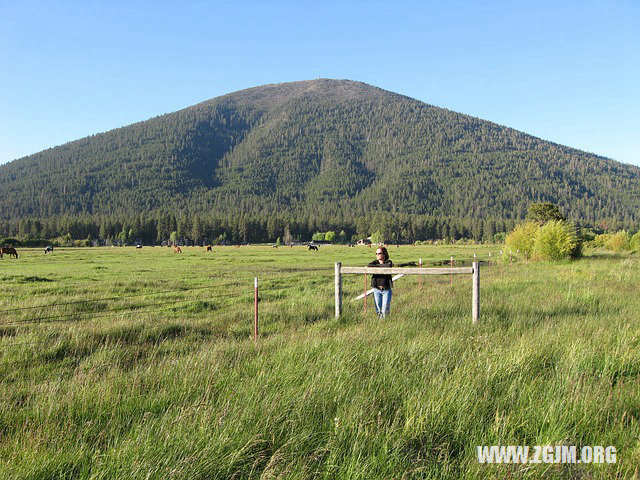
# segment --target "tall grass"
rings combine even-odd
[[[24,251],[18,261],[0,261],[5,293],[0,306],[0,478],[325,478],[631,478],[640,466],[640,390],[639,263],[637,256],[591,256],[577,262],[501,264],[481,269],[481,320],[471,325],[471,279],[465,276],[435,278],[404,278],[396,282],[391,317],[382,322],[351,299],[363,290],[362,276],[345,277],[345,315],[333,319],[332,289],[333,261],[359,266],[368,263],[371,250],[328,247],[315,252],[284,248],[216,248],[213,255],[191,247],[181,256],[161,248],[67,250],[43,258],[40,251]],[[480,465],[476,458],[476,445],[615,445],[619,463],[604,465]],[[486,260],[490,247],[402,247],[391,251],[394,262],[471,258],[474,250]],[[256,346],[252,340],[253,276],[260,277],[262,336]]]

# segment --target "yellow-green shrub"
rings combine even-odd
[[[623,250],[630,250],[630,237],[626,231],[622,230],[613,234],[610,234],[604,244],[605,248],[612,251],[616,252],[620,252]]]
[[[596,235],[593,241],[593,245],[596,247],[600,247],[604,248],[606,243],[607,243],[610,238],[612,234],[606,233],[602,234],[600,234]]]
[[[535,236],[540,227],[538,223],[530,221],[516,226],[512,232],[507,235],[505,242],[508,248],[514,252],[519,251],[526,259],[530,258],[533,252]]]
[[[550,260],[560,260],[572,257],[580,256],[581,252],[580,245],[574,226],[564,221],[552,220],[539,228],[535,236],[533,255],[536,258]]]
[[[640,252],[640,231],[639,231],[631,237],[630,242],[630,247],[632,251],[636,252]]]

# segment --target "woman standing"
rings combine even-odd
[[[375,308],[379,318],[385,318],[389,312],[392,295],[392,276],[387,274],[373,274],[371,284],[373,289]],[[378,247],[376,250],[376,260],[367,265],[369,267],[393,267],[393,263],[389,258],[388,250],[384,247]]]

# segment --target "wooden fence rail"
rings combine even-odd
[[[473,274],[473,267],[445,267],[441,268],[397,267],[341,267],[341,273],[348,274],[391,274],[420,275],[437,275],[460,274]]]
[[[480,315],[480,273],[479,262],[473,262],[471,267],[454,267],[432,268],[380,267],[342,267],[341,262],[335,262],[335,316],[338,317],[342,314],[342,274],[385,274],[424,275],[439,275],[472,274],[472,320],[475,325]]]

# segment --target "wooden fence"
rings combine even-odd
[[[340,316],[342,312],[342,274],[380,274],[429,275],[472,274],[472,320],[475,325],[480,315],[480,273],[479,262],[473,262],[471,267],[420,268],[394,267],[342,267],[341,262],[335,262],[335,314],[336,318]]]

